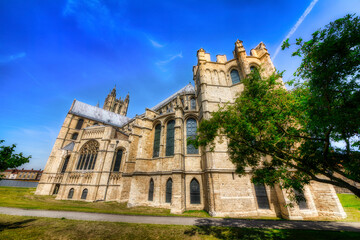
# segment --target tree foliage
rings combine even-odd
[[[3,171],[9,168],[15,168],[25,163],[28,163],[31,156],[25,157],[22,152],[18,154],[14,152],[17,145],[13,144],[10,146],[0,146],[0,171]],[[0,144],[1,144],[5,141],[4,140],[0,140]]]
[[[292,190],[302,191],[304,185],[312,181],[327,183],[346,188],[360,197],[360,191],[353,183],[360,183],[360,153],[359,149],[360,141],[360,86],[359,82],[360,54],[360,19],[352,15],[348,15],[343,18],[334,21],[312,34],[312,38],[306,42],[301,39],[296,39],[297,51],[292,55],[302,57],[302,62],[295,74],[294,86],[291,91],[286,90],[280,78],[282,73],[274,73],[267,77],[261,77],[259,73],[253,72],[243,80],[244,90],[236,99],[234,104],[228,104],[212,114],[212,119],[202,121],[199,127],[197,139],[193,142],[198,146],[215,146],[216,138],[227,138],[230,158],[235,163],[237,173],[244,174],[246,167],[251,167],[253,172],[253,181],[271,185],[278,183],[284,188]],[[289,39],[283,43],[283,48],[289,47]]]

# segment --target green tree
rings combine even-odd
[[[281,187],[291,190],[293,199],[295,195],[293,190],[302,191],[304,185],[312,181],[330,184],[348,189],[360,198],[360,191],[353,183],[360,183],[360,86],[359,82],[360,54],[360,18],[353,15],[348,15],[343,18],[337,20],[312,34],[312,38],[306,42],[301,39],[297,39],[296,44],[298,49],[292,55],[302,57],[301,66],[296,70],[293,89],[289,91],[285,89],[280,78],[282,73],[273,73],[270,77],[263,78],[256,72],[252,72],[243,82],[245,90],[237,98],[234,104],[229,104],[213,113],[211,119],[202,121],[199,127],[197,139],[193,143],[198,146],[213,146],[218,139],[223,137],[227,138],[230,157],[236,166],[237,173],[245,174],[245,167],[251,167],[253,171],[253,181],[272,185],[279,182]],[[289,39],[283,43],[283,48],[289,47]]]
[[[17,145],[13,144],[10,146],[0,146],[0,171],[3,171],[9,168],[15,168],[25,163],[28,163],[31,156],[25,157],[22,153],[16,154],[15,151],[16,146]],[[0,144],[1,144],[5,141],[4,140],[0,140]],[[2,176],[0,176],[1,180]]]

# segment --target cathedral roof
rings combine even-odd
[[[81,102],[77,100],[74,100],[73,106],[71,108],[69,112],[70,113],[106,124],[118,127],[121,127],[130,121],[131,119],[125,116],[114,113],[107,110]]]
[[[194,86],[190,83],[184,87],[161,102],[159,103],[155,106],[151,108],[151,110],[156,111],[160,109],[162,107],[167,104],[179,95],[186,94],[195,94],[195,90]]]

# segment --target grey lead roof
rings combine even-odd
[[[121,127],[130,121],[131,119],[125,116],[117,114],[113,112],[108,111],[101,108],[84,103],[77,100],[75,100],[73,105],[69,112],[70,113],[83,117],[110,125],[114,126]]]
[[[63,148],[62,150],[72,151],[74,147],[75,143],[73,142],[70,143]]]
[[[190,83],[184,87],[161,102],[155,106],[151,108],[151,110],[156,111],[168,103],[172,100],[178,96],[176,95],[187,94],[195,94],[195,90],[194,86]]]

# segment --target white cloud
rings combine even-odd
[[[167,59],[162,61],[158,61],[155,63],[159,66],[161,66],[169,63],[177,58],[182,58],[183,56],[182,57],[182,52],[181,52],[178,54],[174,55]]]
[[[21,53],[14,54],[7,56],[0,56],[0,63],[7,63],[12,62],[18,59],[20,59],[26,57],[26,53],[24,52],[19,52]]]
[[[274,61],[277,55],[281,49],[282,42],[291,37],[307,16],[311,11],[315,5],[318,1],[319,0],[313,0],[310,4],[306,9],[302,15],[298,20],[294,26],[292,27],[290,31],[283,40],[276,50],[272,58],[273,62]]]
[[[152,45],[157,48],[161,48],[165,46],[161,44],[149,38],[148,38]]]

